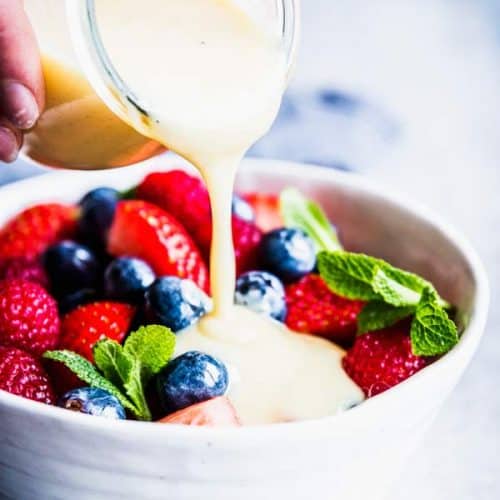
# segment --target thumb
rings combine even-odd
[[[23,0],[0,0],[0,122],[6,122],[16,129],[25,130],[31,128],[39,117],[44,101],[44,89],[39,52],[34,34],[27,16],[23,8]]]

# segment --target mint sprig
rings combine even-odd
[[[397,268],[380,259],[361,254],[352,253],[344,251],[320,252],[318,256],[318,267],[320,274],[330,289],[339,295],[349,298],[368,302],[361,313],[358,322],[359,333],[362,333],[387,327],[406,317],[414,315],[411,330],[412,349],[414,354],[430,356],[438,355],[448,351],[458,342],[457,326],[449,319],[446,309],[449,304],[439,297],[432,284],[419,276]]]
[[[303,196],[299,191],[293,188],[288,188],[283,190],[280,196],[280,211],[285,223],[286,227],[295,227],[301,229],[312,238],[315,244],[317,251],[332,251],[342,249],[336,234],[325,213],[319,205]]]
[[[411,333],[412,349],[414,354],[424,356],[432,356],[446,353],[452,347],[458,343],[459,339],[457,329],[455,323],[451,321],[446,312],[439,303],[437,295],[435,291],[427,288],[423,292],[414,317],[411,328]]]
[[[135,408],[116,386],[96,370],[95,366],[86,359],[79,355],[71,351],[65,350],[58,350],[56,351],[48,351],[43,354],[44,358],[63,363],[68,368],[79,377],[78,378],[92,387],[98,388],[106,391],[117,397],[123,406],[135,414]]]
[[[113,340],[106,338],[98,342],[93,349],[95,366],[77,354],[70,351],[50,351],[44,354],[45,358],[62,362],[82,380],[91,386],[106,390],[117,397],[125,408],[129,410],[139,420],[151,420],[151,413],[145,397],[145,390],[152,377],[158,373],[169,361],[174,353],[175,345],[175,336],[168,328],[158,325],[148,325],[130,334],[123,346]]]
[[[399,321],[413,316],[411,331],[412,351],[418,355],[432,356],[445,353],[458,342],[458,334],[456,325],[449,317],[447,311],[451,306],[440,297],[431,283],[419,276],[393,266],[382,260],[362,254],[344,251],[326,215],[319,205],[303,196],[297,189],[287,188],[280,195],[280,210],[286,226],[299,228],[306,232],[314,241],[318,252],[318,271],[328,286],[334,293],[347,298],[367,302],[358,317],[358,334],[382,329],[393,325]]]

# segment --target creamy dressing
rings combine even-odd
[[[326,340],[294,333],[278,323],[233,304],[235,281],[234,253],[231,232],[231,199],[236,170],[247,149],[269,129],[277,113],[286,83],[287,69],[286,57],[278,34],[262,28],[232,0],[141,0],[139,9],[137,0],[96,0],[96,13],[102,40],[115,68],[133,92],[144,101],[149,117],[136,123],[130,115],[121,117],[143,135],[175,151],[192,162],[206,181],[212,203],[213,233],[211,256],[211,285],[214,302],[214,310],[196,325],[178,334],[177,354],[190,350],[199,350],[216,356],[229,366],[231,377],[230,396],[244,424],[253,424],[321,417],[333,414],[363,400],[362,392],[341,368],[342,350]]]

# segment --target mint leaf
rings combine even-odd
[[[379,301],[373,301],[365,305],[357,318],[358,328],[358,334],[361,334],[386,328],[395,324],[399,321],[412,315],[415,313],[415,307],[411,306],[398,307]]]
[[[96,365],[106,378],[122,390],[123,388],[123,384],[132,368],[132,362],[128,356],[124,355],[122,346],[116,341],[106,338],[96,343],[93,349],[94,361]]]
[[[112,394],[119,399],[120,403],[135,414],[137,411],[135,407],[120,391],[116,386],[100,374],[92,364],[88,360],[73,352],[65,350],[60,350],[56,351],[48,351],[43,354],[44,358],[63,363],[68,368],[79,378],[90,386],[102,389]]]
[[[347,298],[367,301],[378,300],[382,298],[378,292],[374,290],[373,283],[375,277],[380,268],[378,260],[362,254],[356,254],[340,251],[333,252],[320,252],[318,256],[318,268],[321,276],[325,281],[328,286],[334,293]]]
[[[280,210],[286,226],[299,228],[309,235],[314,242],[318,251],[334,251],[342,248],[335,232],[326,215],[320,206],[302,195],[299,191],[293,188],[288,188],[283,190],[280,196]]]
[[[422,292],[422,296],[416,310],[415,316],[412,322],[411,331],[412,350],[415,355],[426,356],[433,356],[443,354],[447,352],[458,343],[459,338],[457,328],[454,322],[448,317],[447,313],[439,303],[436,292],[433,289],[427,288]]]
[[[148,383],[152,376],[156,375],[170,360],[174,352],[176,341],[176,337],[169,328],[159,325],[150,325],[141,327],[127,338],[124,345],[124,352],[132,358],[136,360],[140,363],[140,375],[144,385]]]
[[[393,272],[391,273],[395,279],[389,277],[386,267],[378,263],[379,268],[375,274],[372,284],[374,291],[387,303],[397,307],[401,307],[415,305],[420,301],[420,293],[404,285],[399,282],[397,273]],[[404,276],[401,281],[407,281]]]
[[[127,395],[133,402],[139,411],[139,419],[148,421],[151,420],[151,413],[145,397],[145,387],[146,385],[142,377],[142,366],[138,359],[134,358],[127,354],[124,354],[131,360],[131,368],[127,375],[127,377],[124,381],[124,389]]]

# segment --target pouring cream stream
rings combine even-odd
[[[326,340],[291,332],[281,324],[233,304],[235,281],[235,270],[231,231],[231,199],[237,167],[249,147],[269,129],[278,111],[287,76],[287,61],[279,36],[263,28],[232,0],[141,0],[139,9],[137,0],[95,0],[96,16],[103,43],[114,67],[134,93],[147,101],[148,119],[131,125],[142,134],[178,153],[196,166],[207,184],[212,205],[213,233],[211,255],[211,285],[214,302],[214,310],[197,324],[178,334],[176,354],[191,350],[200,350],[219,357],[229,367],[231,378],[230,396],[244,424],[254,424],[322,417],[336,413],[362,400],[362,393],[341,368],[342,350]]]

